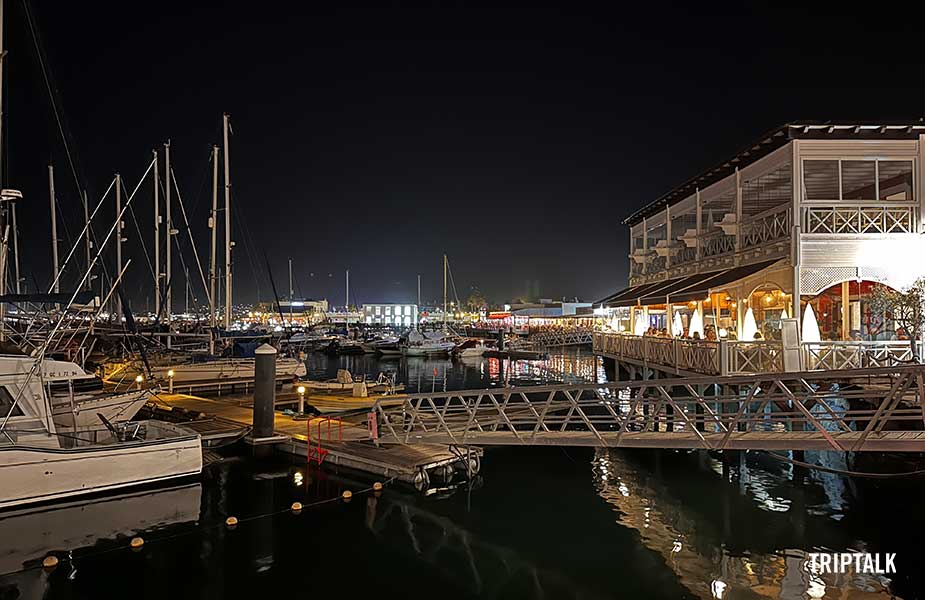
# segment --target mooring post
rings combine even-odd
[[[252,435],[255,440],[272,437],[274,433],[274,422],[276,378],[276,360],[277,350],[269,344],[263,344],[255,350],[255,371],[253,417],[253,431]]]

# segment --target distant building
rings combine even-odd
[[[531,303],[510,304],[510,312],[517,317],[555,317],[573,315],[580,310],[589,309],[592,307],[592,303],[575,301],[571,302],[561,301],[554,301],[551,299],[541,299],[537,302]]]
[[[418,306],[415,304],[378,303],[376,304],[364,304],[362,310],[363,322],[367,324],[380,325],[398,327],[409,327],[418,324]]]
[[[244,319],[247,322],[263,325],[276,325],[285,323],[307,325],[324,319],[328,306],[328,300],[293,299],[291,305],[289,299],[279,301],[279,306],[274,302],[263,302],[254,306]]]

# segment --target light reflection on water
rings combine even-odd
[[[721,522],[713,525],[708,515],[698,512],[699,506],[689,506],[673,492],[672,481],[660,478],[658,460],[654,475],[624,451],[597,449],[592,460],[593,480],[600,496],[615,509],[618,523],[638,531],[642,544],[661,555],[667,567],[675,573],[683,585],[699,598],[710,599],[719,595],[725,598],[757,597],[802,599],[826,592],[838,597],[848,594],[852,598],[895,598],[889,591],[890,581],[887,577],[855,573],[819,577],[808,573],[806,549],[797,545],[754,551],[730,550],[725,541],[735,537],[734,530],[739,519],[750,518],[762,519],[759,512],[784,514],[794,509],[792,501],[777,494],[788,478],[747,466],[733,476],[731,472],[726,476],[731,480],[737,479],[745,506],[730,506],[728,481],[714,481],[722,515]],[[706,455],[699,455],[701,477],[713,473],[723,476],[724,470],[722,462]],[[863,551],[863,542],[856,541],[852,548],[821,549],[809,547],[811,551],[846,552]],[[842,507],[829,507],[828,512],[837,515]],[[793,535],[792,542],[803,542]]]
[[[408,393],[470,389],[562,383],[606,382],[602,360],[586,349],[566,349],[552,351],[546,360],[515,360],[480,357],[466,360],[432,359],[420,357],[406,357],[383,358],[369,354],[332,357],[319,353],[310,353],[305,360],[309,379],[319,380],[335,378],[338,369],[346,369],[356,376],[365,375],[369,378],[375,379],[381,371],[395,374],[397,382],[405,384]]]

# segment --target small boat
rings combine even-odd
[[[398,357],[402,355],[402,347],[399,341],[395,341],[387,344],[380,344],[376,345],[376,352],[385,358],[390,357]]]
[[[456,345],[454,342],[428,341],[416,344],[410,344],[404,348],[403,353],[407,356],[436,356],[445,355],[452,351]]]
[[[43,371],[32,357],[8,356],[0,360],[8,374],[0,385],[0,459],[0,509],[174,479],[199,474],[203,468],[200,435],[181,426],[154,420],[113,423],[102,414],[98,415],[99,424],[92,427],[59,426],[52,412],[50,398],[42,381]]]
[[[162,381],[166,381],[172,377],[174,384],[200,383],[212,381],[248,379],[253,379],[255,371],[255,358],[212,358],[203,359],[152,367],[152,376]],[[276,380],[289,380],[307,375],[306,367],[303,362],[295,358],[279,357],[276,363]]]
[[[367,392],[380,393],[389,393],[404,390],[404,384],[396,384],[393,379],[384,373],[380,373],[376,381],[366,381],[364,377],[354,377],[349,370],[343,369],[339,369],[335,379],[323,381],[307,381],[303,383],[306,387],[317,391],[348,392],[352,392],[356,384],[365,384]]]
[[[458,352],[458,356],[463,359],[470,358],[478,358],[491,349],[491,348],[481,343],[476,345],[464,348]]]
[[[20,434],[12,427],[3,430],[11,436],[0,440],[0,477],[5,482],[0,488],[0,509],[169,480],[200,474],[202,469],[202,453],[199,435],[181,426],[159,421],[133,421],[107,427],[70,429],[59,431],[55,428],[44,433]]]
[[[417,332],[410,332],[408,339],[408,343],[403,348],[403,354],[407,356],[422,356],[420,357],[446,355],[456,347],[456,343],[445,339],[442,334],[438,334],[430,336],[424,335]]]
[[[383,406],[399,406],[405,401],[406,396],[384,395],[372,395],[364,397],[357,397],[345,394],[331,394],[308,398],[305,402],[322,413],[335,413],[362,410],[371,408],[378,402]]]
[[[114,423],[131,420],[153,395],[157,390],[135,390],[120,392],[110,392],[103,389],[104,383],[99,377],[87,373],[75,363],[48,359],[43,359],[41,378],[47,388],[54,422],[60,427],[81,427],[98,426],[100,422],[99,415]],[[26,378],[34,360],[30,358],[0,357],[0,376]]]

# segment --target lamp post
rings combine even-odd
[[[174,382],[174,371],[175,370],[171,369],[167,371],[168,381],[168,390],[170,394],[173,394],[174,388],[173,386]]]
[[[304,415],[304,396],[306,391],[306,387],[304,385],[300,385],[296,388],[299,395],[299,404],[298,415]]]
[[[136,376],[135,381],[137,385],[137,389],[139,390],[141,389],[141,385],[144,380],[144,376],[140,374]]]

